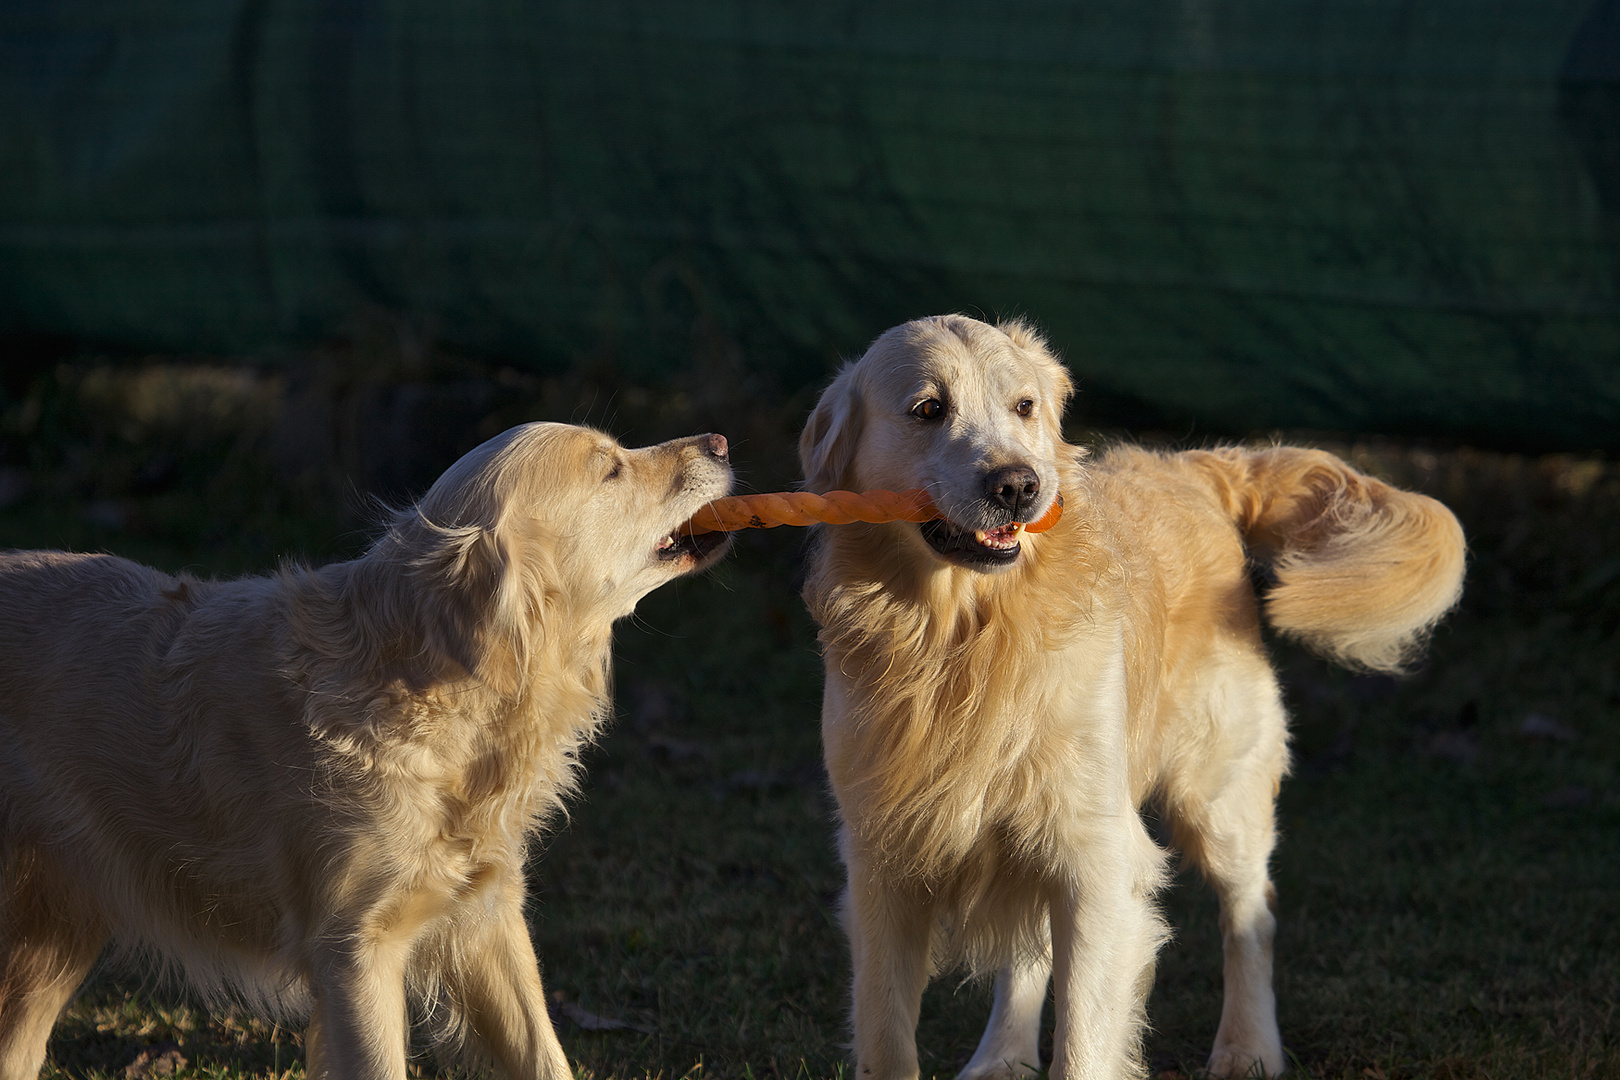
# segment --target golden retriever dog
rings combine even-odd
[[[853,959],[853,1046],[860,1080],[916,1077],[919,998],[931,974],[954,964],[995,976],[990,1022],[962,1077],[1020,1074],[1039,1067],[1039,1032],[1049,979],[1055,982],[1054,1078],[1141,1077],[1145,1001],[1165,927],[1153,905],[1167,862],[1137,813],[1151,802],[1169,819],[1176,848],[1199,866],[1220,898],[1225,1000],[1208,1069],[1217,1076],[1274,1075],[1285,1068],[1272,988],[1274,799],[1288,763],[1285,711],[1260,633],[1261,620],[1353,668],[1395,671],[1460,595],[1464,539],[1453,515],[1433,499],[1396,490],[1321,452],[1283,447],[1163,453],[1121,446],[1095,461],[1060,435],[1071,378],[1029,326],[944,315],[895,327],[839,372],[810,415],[799,446],[808,490],[927,488],[944,520],[821,528],[804,592],[824,643],[824,753],[842,821],[841,852],[847,873],[844,919]],[[1021,530],[1062,497],[1066,509],[1056,527],[1035,536]],[[1269,565],[1276,583],[1258,599],[1251,584],[1251,560]]]
[[[572,1074],[551,1025],[523,912],[525,835],[574,787],[579,754],[608,709],[611,626],[651,589],[716,560],[726,534],[680,539],[672,532],[732,484],[725,439],[709,434],[633,450],[586,428],[538,423],[514,428],[466,454],[358,560],[220,583],[175,577],[111,556],[18,551],[0,557],[0,1080],[31,1080],[40,1071],[51,1026],[106,946],[155,959],[213,1000],[243,1001],[277,1015],[309,1015],[305,1054],[311,1078],[403,1080],[410,1012],[509,1077],[565,1079]]]

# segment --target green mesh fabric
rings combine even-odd
[[[634,376],[655,376],[684,362],[697,320],[741,342],[749,363],[791,386],[814,380],[891,323],[942,310],[1029,315],[1047,330],[1091,397],[1230,430],[1299,425],[1589,447],[1620,447],[1620,0],[1027,0],[1006,4],[691,0],[457,0],[3,0],[0,4],[0,336],[264,356],[321,336],[362,307],[410,312],[451,343],[542,372],[607,354]]]

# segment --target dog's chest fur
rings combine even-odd
[[[1124,633],[1115,566],[1079,528],[1046,536],[1026,566],[991,578],[955,569],[937,569],[919,583],[894,571],[914,564],[879,557],[884,537],[841,534],[825,539],[805,594],[821,626],[827,672],[824,737],[829,772],[849,830],[886,876],[936,891],[986,875],[1064,877],[1076,872],[1065,860],[1116,815],[1131,809],[1125,784],[1128,716]],[[1080,606],[1044,580],[1057,571],[1092,579],[1093,586]]]
[[[347,789],[343,804],[357,813],[356,836],[389,840],[399,869],[431,867],[439,889],[461,893],[480,887],[492,875],[519,871],[526,836],[544,817],[558,810],[577,784],[579,750],[595,733],[607,703],[607,644],[558,633],[546,646],[567,656],[531,656],[534,668],[516,693],[501,693],[472,679],[425,692],[375,691],[362,706],[347,700],[326,715],[313,695],[305,722],[322,749],[319,756],[331,782]]]

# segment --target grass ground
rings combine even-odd
[[[1294,720],[1296,767],[1282,794],[1277,982],[1283,1036],[1305,1076],[1365,1078],[1547,1078],[1620,1076],[1620,468],[1609,462],[1390,445],[1339,446],[1369,469],[1445,498],[1463,518],[1473,549],[1467,596],[1417,674],[1402,680],[1351,676],[1279,643],[1275,650]],[[591,755],[586,790],[534,851],[532,926],[565,1045],[581,1077],[824,1077],[844,1074],[846,954],[833,912],[840,881],[818,751],[819,664],[813,630],[796,597],[800,534],[747,533],[721,568],[654,593],[617,635],[618,720]],[[266,462],[277,414],[276,386],[216,381],[178,415],[139,405],[135,384],[68,373],[6,403],[7,467],[0,470],[0,545],[111,550],[163,566],[226,574],[271,567],[279,557],[339,558],[360,548],[366,532],[331,486],[290,481]],[[302,1076],[298,1034],[244,1017],[213,1017],[132,973],[98,974],[58,1025],[46,1076]],[[596,420],[639,441],[706,428],[728,432],[747,486],[770,490],[792,480],[791,433],[804,401],[751,409],[746,401],[619,391],[588,415],[576,409],[601,389],[578,384],[534,384],[518,414]],[[1192,1074],[1206,1052],[1219,1015],[1219,948],[1212,896],[1185,874],[1163,899],[1177,936],[1161,957],[1152,1005],[1151,1064],[1160,1075]],[[944,980],[929,990],[920,1031],[924,1075],[951,1076],[973,1049],[988,1006],[984,988]]]

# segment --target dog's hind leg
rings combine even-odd
[[[958,1080],[970,1080],[1035,1074],[1040,1068],[1039,1041],[1042,1015],[1051,973],[1051,962],[1047,956],[1020,958],[1002,968],[996,978],[991,1016],[977,1050],[958,1076]]]
[[[1171,816],[1176,845],[1199,866],[1219,898],[1223,951],[1224,996],[1220,1023],[1207,1069],[1213,1077],[1243,1077],[1254,1075],[1277,1076],[1287,1067],[1277,1023],[1273,976],[1273,954],[1275,893],[1267,869],[1275,841],[1275,799],[1286,764],[1285,721],[1275,682],[1268,669],[1234,694],[1229,705],[1247,710],[1255,740],[1226,768],[1220,789],[1212,793],[1182,792],[1182,801]]]
[[[569,1080],[571,1069],[549,1019],[537,959],[521,910],[521,900],[513,897],[497,914],[462,934],[455,948],[456,954],[443,977],[466,1010],[469,1026],[512,1080]]]
[[[48,1037],[55,1022],[93,966],[109,936],[97,918],[79,911],[67,891],[53,886],[41,859],[13,851],[5,853],[0,904],[0,1080],[36,1080],[45,1059]]]

